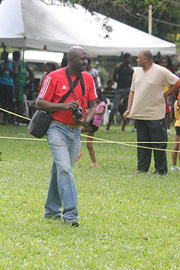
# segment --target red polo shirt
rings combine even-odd
[[[180,90],[177,98],[180,99]]]
[[[69,91],[70,87],[65,72],[65,68],[61,68],[50,73],[46,76],[43,82],[41,89],[39,93],[39,98],[55,103],[58,103],[67,92]],[[79,79],[77,86],[74,89],[74,91],[75,99],[78,100],[79,106],[81,106],[83,110],[83,115],[86,109],[88,104],[88,100],[93,100],[97,97],[95,88],[94,81],[91,75],[86,72],[82,72],[83,80],[84,78],[85,90],[85,94],[83,97],[82,92],[81,84]],[[72,118],[72,112],[70,111],[60,110],[58,111],[57,111],[51,115],[53,119],[61,122],[67,124],[72,124],[76,125]],[[64,103],[70,102],[71,101],[75,101],[72,92],[65,101]],[[72,83],[76,80],[76,76],[71,76]]]

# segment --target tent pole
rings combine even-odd
[[[149,5],[148,12],[148,32],[151,36],[152,34],[152,5]]]
[[[22,61],[24,61],[25,48],[18,49],[20,50],[20,52]]]

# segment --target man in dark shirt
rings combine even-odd
[[[118,83],[117,84],[117,89],[116,89],[114,98],[113,103],[113,108],[110,115],[108,124],[106,130],[109,130],[113,118],[117,110],[119,110],[120,114],[123,115],[127,108],[129,92],[130,92],[130,88],[132,77],[132,75],[134,71],[130,64],[132,59],[131,55],[127,53],[123,55],[123,62],[117,65],[116,66],[114,70],[113,76],[113,80]],[[122,130],[123,132],[125,129],[126,121],[127,120],[123,119]]]

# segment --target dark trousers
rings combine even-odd
[[[15,104],[13,100],[14,95],[13,92],[13,86],[7,85],[0,85],[0,107],[2,107],[4,109],[8,110],[12,112],[14,112],[15,108]],[[4,113],[4,121],[8,120],[7,119],[7,113],[4,112],[3,115]],[[10,118],[13,119],[13,118],[14,117]]]
[[[138,146],[150,147],[151,148],[166,149],[167,145],[166,140],[167,142],[167,133],[166,128],[165,119],[160,119],[162,120],[136,120],[137,136]],[[152,149],[146,149],[138,147],[137,153],[138,163],[138,170],[145,172],[147,172],[148,171],[150,166],[151,160]],[[167,172],[167,164],[166,151],[153,150],[154,155],[155,169],[157,173],[162,174],[166,174]],[[142,142],[153,142],[151,143],[144,143]]]

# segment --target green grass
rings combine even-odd
[[[136,168],[136,148],[115,144],[94,143],[99,168],[90,168],[90,160],[85,143],[82,143],[83,156],[75,165],[73,169],[78,192],[78,205],[80,226],[76,228],[65,226],[58,221],[48,220],[43,220],[44,205],[47,192],[52,158],[47,142],[0,139],[0,151],[2,151],[2,159],[0,163],[0,183],[1,187],[0,208],[0,269],[6,270],[10,269],[28,269],[99,270],[103,270],[162,269],[180,269],[180,172],[170,172],[165,176],[152,175],[154,168],[153,159],[149,173],[132,176],[131,174]],[[113,126],[109,132],[105,132],[105,127],[102,126],[95,136],[114,141],[136,141],[136,134],[131,132],[132,126],[126,127],[126,132],[121,132],[120,126]],[[0,126],[0,136],[30,137],[25,128],[9,126]],[[174,128],[168,140],[173,142],[175,137]],[[169,169],[171,166],[171,153],[167,153]],[[168,149],[172,149],[172,145],[168,145]]]

